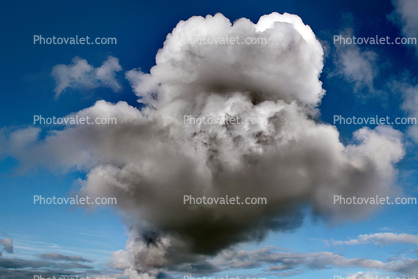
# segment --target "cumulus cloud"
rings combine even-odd
[[[56,85],[54,91],[57,97],[68,88],[75,89],[85,89],[90,90],[99,87],[108,87],[117,92],[121,88],[116,79],[116,72],[122,71],[122,69],[117,58],[109,56],[107,61],[105,61],[101,67],[95,68],[89,64],[86,60],[78,57],[73,58],[72,63],[73,64],[67,65],[62,64],[54,66],[51,75],[55,79]]]
[[[44,260],[60,261],[79,262],[93,262],[80,256],[70,256],[57,253],[46,253],[39,255],[39,257]]]
[[[155,65],[148,74],[135,70],[126,73],[134,91],[148,107],[140,111],[122,101],[116,104],[99,101],[93,106],[78,112],[79,117],[117,117],[117,125],[89,125],[69,126],[51,133],[42,141],[37,140],[37,131],[21,130],[31,135],[31,141],[18,135],[16,131],[3,137],[3,146],[15,146],[13,153],[26,166],[44,165],[52,168],[81,169],[88,172],[86,180],[80,182],[81,188],[78,194],[94,197],[116,197],[118,202],[116,206],[122,213],[129,228],[129,239],[124,250],[114,252],[113,268],[123,269],[130,278],[155,278],[167,271],[191,271],[216,270],[217,265],[207,260],[228,248],[241,242],[262,240],[270,231],[290,231],[300,226],[304,218],[303,209],[309,206],[314,213],[332,222],[362,218],[379,208],[371,205],[355,206],[333,204],[333,195],[360,196],[389,195],[393,189],[393,181],[397,173],[394,166],[404,155],[401,133],[389,127],[379,127],[373,130],[365,128],[355,131],[353,144],[345,146],[340,141],[336,127],[316,121],[318,106],[324,93],[319,77],[323,66],[323,51],[312,30],[296,15],[274,13],[263,17],[255,24],[246,19],[240,19],[233,24],[221,14],[204,17],[193,17],[186,21],[181,21],[167,38],[162,49],[158,51]],[[183,204],[184,194],[199,197],[266,197],[268,203],[263,205],[199,205]],[[222,44],[193,44],[191,40],[197,36],[224,37],[262,37],[267,39],[268,45]],[[262,120],[255,124],[234,125],[225,123],[205,124],[184,123],[184,116],[245,119],[252,118]],[[324,266],[317,255],[306,264]],[[11,142],[10,138],[22,139],[22,143]],[[375,263],[361,260],[364,264]]]
[[[374,91],[374,80],[378,73],[376,65],[378,55],[372,51],[362,51],[357,44],[335,44],[336,50],[336,56],[334,62],[336,65],[338,74],[342,75],[346,80],[354,84],[354,89],[357,91],[366,88],[371,92]],[[339,34],[344,38],[353,38],[353,29],[348,28]]]
[[[273,13],[260,18],[258,24],[253,24],[250,20],[243,18],[238,20],[232,25],[230,21],[221,14],[204,18],[195,16],[186,21],[181,21],[167,38],[162,49],[160,49],[156,57],[156,66],[152,68],[150,74],[137,73],[136,79],[134,73],[128,73],[127,76],[135,86],[135,92],[140,96],[159,91],[158,103],[160,107],[178,99],[189,100],[192,105],[197,105],[199,92],[204,96],[213,92],[226,97],[235,91],[248,96],[253,102],[282,100],[289,102],[296,100],[309,105],[314,105],[318,104],[324,92],[318,77],[322,70],[323,64],[323,51],[321,45],[308,25],[304,25],[299,17],[288,14]],[[227,45],[217,44],[192,44],[194,40],[205,37],[220,38],[232,37],[247,38],[247,37],[267,39],[267,44],[231,44]]]
[[[13,239],[7,238],[3,239],[0,239],[0,244],[4,247],[3,250],[4,250],[8,253],[13,253]],[[0,255],[1,257],[1,253]]]
[[[403,234],[387,233],[377,233],[373,234],[366,234],[356,237],[358,238],[345,241],[339,241],[331,240],[330,243],[334,245],[356,245],[372,243],[378,245],[386,245],[394,243],[400,243],[413,244],[418,245],[418,235],[414,235],[402,233]]]

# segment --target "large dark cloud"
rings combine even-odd
[[[308,207],[316,214],[330,221],[361,218],[376,210],[377,206],[346,206],[333,204],[333,196],[383,196],[391,193],[396,170],[393,165],[403,157],[402,134],[389,127],[379,127],[374,130],[363,128],[354,134],[355,144],[344,146],[339,140],[339,134],[335,126],[319,123],[317,107],[324,93],[319,77],[323,66],[323,51],[312,30],[295,15],[273,13],[262,17],[256,25],[244,18],[232,24],[223,16],[194,17],[178,24],[157,54],[155,66],[148,75],[134,69],[126,74],[136,93],[149,106],[141,111],[122,102],[115,104],[99,101],[94,106],[78,112],[79,117],[117,117],[117,125],[92,125],[68,126],[52,133],[40,142],[36,140],[41,129],[33,127],[12,132],[0,139],[0,144],[8,147],[9,154],[19,158],[24,166],[46,165],[52,168],[77,169],[88,171],[87,179],[81,183],[80,194],[95,197],[117,197],[117,205],[129,227],[130,236],[125,249],[114,253],[113,267],[124,270],[131,279],[156,277],[168,270],[207,270],[213,267],[206,260],[236,243],[261,240],[269,231],[292,230],[298,227],[303,219],[302,209]],[[183,205],[183,195],[215,197],[240,196],[242,200],[248,197],[266,197],[267,205]],[[202,45],[190,43],[197,36],[218,37],[264,37],[269,42],[265,45]],[[196,117],[231,117],[260,119],[259,124],[229,125],[221,123],[210,125],[184,124],[184,115]]]

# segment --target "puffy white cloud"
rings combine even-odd
[[[199,95],[205,96],[213,92],[228,96],[230,92],[238,91],[250,96],[253,101],[270,100],[282,100],[289,102],[296,100],[308,105],[318,104],[324,92],[318,77],[322,70],[323,64],[322,58],[323,52],[322,48],[309,26],[303,24],[302,20],[294,15],[273,13],[260,18],[259,22],[255,24],[244,18],[238,20],[232,25],[230,21],[221,14],[204,18],[196,16],[186,21],[180,21],[172,33],[168,35],[163,48],[159,50],[156,59],[156,66],[151,69],[151,74],[140,74],[136,80],[132,74],[127,77],[136,85],[135,91],[140,97],[156,90],[159,94],[159,106],[166,105],[176,99],[188,100],[193,103],[199,100],[195,97]],[[191,43],[201,38],[210,38],[216,39],[237,37],[241,38],[241,44],[205,44]],[[243,44],[244,38],[263,38],[267,39],[267,44]]]
[[[93,89],[99,87],[110,87],[113,91],[117,91],[121,88],[115,77],[117,72],[121,71],[122,69],[117,58],[109,56],[107,61],[105,61],[101,67],[95,68],[93,66],[89,65],[87,61],[78,57],[73,58],[72,63],[73,64],[67,65],[62,64],[54,66],[51,74],[54,78],[56,82],[55,92],[57,97],[68,88],[77,89]]]
[[[165,271],[183,271],[192,272],[217,269],[207,259],[237,243],[261,239],[270,231],[295,229],[303,222],[303,207],[310,206],[316,214],[330,221],[340,221],[364,217],[378,208],[374,206],[333,205],[333,195],[364,196],[387,195],[391,193],[396,172],[394,165],[403,157],[402,134],[388,127],[379,127],[373,130],[364,128],[355,133],[356,144],[345,146],[340,142],[336,127],[315,121],[317,107],[324,93],[319,77],[323,66],[323,51],[312,30],[295,15],[273,13],[262,17],[256,25],[244,18],[232,23],[221,14],[205,17],[193,17],[178,24],[157,54],[156,64],[148,75],[134,69],[126,74],[136,92],[149,106],[141,111],[122,102],[115,104],[99,101],[94,106],[78,112],[79,117],[115,117],[118,125],[90,125],[68,126],[61,130],[53,132],[42,141],[9,142],[10,136],[3,139],[5,145],[21,146],[14,154],[27,166],[42,165],[67,169],[76,168],[88,171],[87,179],[81,182],[80,195],[117,197],[117,207],[122,213],[129,227],[130,237],[125,250],[114,253],[114,267],[123,269],[132,278],[154,277]],[[266,197],[267,205],[195,205],[183,204],[183,195],[214,197],[239,196],[243,200],[247,197]],[[214,37],[262,37],[268,39],[268,45],[227,44],[193,44],[191,40],[201,36]],[[260,121],[256,124],[184,124],[184,116],[196,117],[255,118]],[[313,257],[310,264],[324,266],[318,257]]]

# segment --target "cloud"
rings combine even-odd
[[[359,236],[355,239],[344,241],[339,241],[331,240],[330,243],[334,245],[356,245],[372,243],[378,245],[386,245],[394,243],[400,243],[413,244],[418,245],[418,235],[405,234],[405,233],[401,234],[387,233],[377,233],[368,235],[366,234]]]
[[[391,90],[397,93],[401,96],[403,100],[401,108],[406,114],[407,119],[412,125],[409,126],[407,132],[410,137],[416,142],[418,142],[418,129],[417,125],[414,125],[418,118],[418,85],[408,81],[403,80],[394,82],[390,85]]]
[[[77,263],[56,263],[48,261],[27,260],[15,258],[6,258],[2,257],[1,259],[0,257],[0,267],[11,269],[32,268],[39,268],[48,267],[64,269],[83,268],[90,269],[94,267]]]
[[[393,0],[392,3],[394,7],[394,11],[388,16],[392,21],[400,26],[403,36],[409,37],[418,38],[418,20],[416,13],[418,6],[417,1],[411,0]],[[418,86],[416,83],[401,81],[393,84],[393,89],[398,90],[402,93],[404,100],[402,107],[404,111],[408,113],[411,116],[417,118],[418,116],[418,108],[417,110],[418,102]],[[415,124],[408,129],[408,133],[416,143],[418,141],[418,129]],[[418,57],[418,45],[414,45],[416,49],[416,54]]]
[[[412,274],[418,270],[418,260],[405,258],[398,260],[393,260],[384,262],[376,260],[360,258],[347,258],[341,255],[326,251],[307,253],[285,252],[279,252],[277,247],[265,247],[265,248],[248,251],[243,250],[237,251],[232,249],[223,251],[218,257],[213,260],[213,264],[219,268],[226,270],[238,268],[248,269],[257,268],[264,268],[265,272],[278,276],[282,276],[290,272],[297,273],[308,270],[319,270],[333,268],[362,268],[401,274]],[[346,278],[364,278],[364,273],[357,273]]]
[[[46,253],[39,255],[39,257],[44,260],[61,261],[80,262],[93,262],[80,256],[70,256],[57,253]]]
[[[357,45],[353,44],[340,44],[338,43],[334,45],[336,49],[336,55],[334,62],[337,67],[337,72],[341,75],[348,81],[354,84],[354,89],[357,91],[366,88],[372,93],[374,90],[374,80],[378,73],[376,64],[378,56],[374,51],[361,51]],[[343,38],[349,38],[353,37],[353,29],[348,28],[340,34]]]
[[[415,122],[417,118],[418,120],[418,85],[415,85],[403,83],[404,84],[398,84],[399,87],[403,95],[404,101],[402,105],[402,109],[406,112],[408,113],[408,115],[415,118]],[[408,129],[408,133],[415,142],[418,142],[418,127],[415,125],[411,125]],[[415,124],[417,123],[413,123],[411,124]]]
[[[35,276],[41,276],[41,278],[64,278],[70,277],[85,278],[89,275],[89,278],[115,278],[126,279],[127,277],[113,271],[105,270],[100,271],[91,269],[91,267],[78,264],[59,264],[51,262],[41,261],[33,261],[13,258],[9,258],[4,261],[0,260],[0,278],[5,279],[20,279],[35,278]],[[84,270],[79,269],[88,268]]]
[[[393,0],[392,2],[394,6],[394,12],[390,15],[390,19],[401,26],[402,30],[402,34],[405,36],[418,38],[418,19],[416,15],[416,11],[418,10],[418,5],[417,1],[411,0]],[[418,47],[417,49],[417,56],[418,54]]]
[[[0,278],[9,279],[32,278],[36,275],[41,275],[45,278],[60,277],[64,275],[69,276],[74,276],[78,275],[79,278],[89,275],[93,278],[93,277],[97,276],[111,278],[126,278],[121,275],[120,272],[118,274],[113,271],[103,270],[94,270],[92,266],[79,263],[80,262],[93,262],[80,256],[71,256],[55,253],[45,253],[37,256],[42,260],[33,260],[18,258],[0,257]],[[4,244],[6,252],[13,253],[12,239],[0,239],[0,243]],[[56,262],[54,261],[65,261],[69,263]]]
[[[198,262],[191,264],[184,264],[168,267],[168,274],[174,275],[179,274],[190,274],[198,276],[211,275],[218,272],[226,273],[231,270],[239,270],[263,269],[262,273],[259,272],[258,275],[274,275],[278,277],[282,277],[297,274],[311,270],[319,271],[325,269],[338,268],[342,269],[347,268],[361,268],[394,273],[412,274],[417,271],[417,260],[405,258],[397,260],[392,260],[384,262],[372,259],[358,258],[347,258],[339,254],[324,251],[308,253],[302,253],[286,251],[280,251],[280,248],[271,246],[250,251],[230,249],[223,250],[219,255],[212,259],[208,258],[202,259]],[[139,273],[130,267],[125,270],[125,274],[132,275],[132,278],[141,278]],[[158,276],[159,272],[154,270],[154,276]],[[359,272],[358,279],[363,278]],[[358,278],[349,276],[346,278]]]
[[[8,253],[13,253],[13,239],[7,238],[4,239],[0,239],[0,244],[4,246],[4,247],[3,251],[4,250]]]
[[[268,248],[258,249],[251,251],[240,250],[242,251],[229,250],[222,252],[220,256],[213,261],[217,266],[221,266],[225,268],[250,268],[268,266],[264,271],[280,271],[297,270],[303,268],[314,270],[326,269],[334,267],[345,268],[357,267],[366,268],[374,268],[378,269],[384,267],[384,263],[379,261],[360,258],[349,259],[337,254],[329,252],[300,253],[292,252],[277,252],[275,247],[266,247]]]
[[[323,66],[323,49],[309,26],[303,24],[302,20],[297,15],[272,13],[261,17],[258,23],[254,24],[247,19],[243,18],[238,20],[232,25],[230,21],[221,14],[204,18],[197,16],[193,17],[186,21],[180,21],[172,33],[168,35],[163,47],[156,56],[156,66],[151,69],[151,74],[145,74],[138,72],[138,76],[128,72],[127,76],[135,86],[135,92],[141,97],[157,90],[159,99],[159,106],[164,105],[178,98],[193,100],[200,91],[204,96],[211,92],[226,96],[235,91],[246,94],[255,102],[266,100],[282,100],[289,102],[296,100],[309,105],[314,105],[318,104],[324,92],[322,85],[318,78]],[[267,39],[267,44],[193,44],[198,38],[215,38],[238,37],[242,40],[247,37]],[[174,89],[174,92],[167,92]]]
[[[68,88],[75,89],[83,89],[90,90],[99,87],[109,87],[115,92],[121,89],[115,77],[117,72],[121,71],[122,69],[117,58],[110,56],[108,58],[101,67],[95,68],[93,66],[89,65],[87,61],[78,57],[73,58],[72,62],[69,66],[62,64],[54,66],[51,75],[55,79],[56,85],[54,91],[57,97]]]
[[[301,225],[304,217],[303,209],[309,206],[315,214],[333,223],[364,218],[380,207],[371,205],[355,206],[333,204],[333,195],[352,196],[390,195],[397,172],[394,166],[404,155],[401,133],[389,127],[364,128],[354,132],[354,143],[346,146],[341,143],[336,127],[316,121],[319,104],[324,93],[319,77],[323,66],[323,51],[312,30],[296,15],[273,13],[262,17],[256,25],[244,18],[232,23],[222,15],[195,17],[180,22],[167,38],[162,49],[158,51],[155,65],[148,75],[137,70],[126,73],[134,91],[148,106],[140,111],[124,102],[113,104],[102,101],[77,113],[81,117],[115,117],[118,125],[88,125],[68,126],[61,130],[54,131],[39,142],[34,135],[30,140],[15,136],[23,143],[9,141],[17,131],[3,137],[3,146],[20,146],[11,152],[26,167],[44,166],[69,170],[79,169],[88,172],[87,178],[80,182],[81,189],[78,194],[93,197],[117,197],[117,205],[128,227],[129,237],[125,249],[114,253],[113,267],[125,270],[125,274],[131,278],[155,278],[168,271],[200,271],[217,270],[217,266],[207,260],[238,243],[262,240],[270,231],[292,231]],[[183,195],[198,197],[266,197],[268,205],[197,205],[183,204]],[[193,44],[191,40],[197,36],[222,37],[262,37],[267,39],[268,45],[222,44]],[[201,117],[235,117],[239,119],[257,118],[260,124],[193,124],[184,122],[184,116]],[[311,265],[325,266],[311,258]]]

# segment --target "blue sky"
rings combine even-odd
[[[418,117],[417,45],[334,45],[333,35],[364,37],[414,37],[418,36],[417,3],[413,0],[385,1],[298,1],[182,1],[178,2],[104,1],[78,1],[6,2],[0,12],[1,31],[0,141],[0,278],[31,278],[35,275],[99,275],[117,278],[180,277],[187,273],[196,276],[253,276],[267,278],[334,278],[334,274],[350,278],[367,278],[359,273],[394,277],[418,275],[418,229],[416,225],[417,205],[387,205],[380,208],[344,209],[329,207],[327,197],[317,197],[329,186],[329,193],[361,193],[374,196],[389,193],[394,197],[416,197],[418,133],[414,125],[390,125],[375,133],[376,125],[333,125],[334,116],[353,117]],[[308,166],[310,191],[303,188],[293,199],[285,200],[286,191],[268,199],[275,205],[300,215],[258,206],[241,230],[236,231],[237,238],[224,236],[225,244],[213,250],[205,246],[187,223],[188,214],[193,225],[195,213],[182,205],[162,204],[168,198],[160,192],[173,195],[202,188],[206,178],[200,171],[192,172],[193,164],[181,166],[184,158],[177,153],[193,157],[182,144],[189,139],[178,135],[191,129],[175,134],[179,147],[169,154],[172,142],[163,140],[164,132],[156,132],[159,121],[146,123],[141,117],[153,119],[148,110],[160,111],[163,117],[176,117],[187,111],[197,113],[199,98],[186,93],[198,89],[205,92],[205,82],[232,88],[243,96],[237,98],[246,104],[245,92],[257,89],[266,101],[294,100],[301,112],[294,113],[289,104],[282,105],[292,119],[289,125],[314,123],[311,134],[291,128],[287,130],[302,151],[287,154],[291,166]],[[263,16],[274,12],[297,15],[311,29],[317,40],[305,43],[298,41],[295,29],[286,34],[283,44],[299,44],[285,56],[273,56],[283,50],[279,41],[277,51],[265,52],[275,58],[263,60],[263,46],[251,49],[256,66],[244,63],[256,77],[242,87],[235,84],[234,73],[216,55],[220,49],[205,57],[201,66],[187,65],[194,62],[175,47],[196,25],[215,33],[216,26],[192,21],[187,28],[176,24],[192,17],[221,14],[232,22],[245,17],[255,24]],[[285,170],[286,166],[277,155],[259,168],[266,171],[265,180],[252,180],[270,184],[261,187],[231,175],[230,180],[218,174],[210,161],[207,166],[213,176],[226,184],[245,183],[242,195],[274,192],[276,188],[297,189],[303,178],[288,179],[285,171],[270,172],[270,167],[277,163],[277,168]],[[77,113],[83,115],[120,117],[122,125],[112,128],[106,125],[97,130],[80,127],[33,124],[34,115],[64,117]],[[115,196],[122,205],[89,207],[66,205],[33,205],[33,195],[64,197],[75,195]],[[116,45],[41,45],[32,43],[34,35],[65,37],[84,36],[117,38]],[[164,251],[171,255],[166,262],[153,265],[157,254],[178,239],[191,247]],[[64,85],[64,78],[81,60],[90,65],[81,78]],[[284,80],[267,71],[283,64],[296,69]],[[225,147],[219,148],[226,157],[223,167],[233,165],[236,153]],[[364,133],[370,144],[364,144],[352,134],[365,126],[371,128]],[[341,154],[333,150],[334,136],[333,131],[338,131],[338,142],[347,147]],[[290,217],[289,227],[274,224],[274,213],[279,218]],[[310,160],[321,162],[335,156],[339,158],[318,168],[309,164]],[[311,94],[320,101],[301,104],[303,94]],[[263,95],[271,86],[277,88],[277,96],[270,98]],[[237,212],[213,209],[222,216],[228,219]],[[318,144],[310,148],[303,135],[311,135]],[[182,84],[195,73],[208,77]],[[156,251],[148,247],[146,233],[156,233],[151,237]],[[313,48],[312,60],[297,59]],[[345,167],[333,169],[340,159],[349,162]],[[185,63],[165,65],[164,57]],[[224,70],[227,76],[218,83],[216,73]],[[178,31],[170,42],[167,36],[175,27]],[[312,91],[319,83],[326,95]],[[252,228],[261,225],[265,217],[268,224],[259,231]],[[166,168],[171,162],[179,162],[172,172]],[[168,222],[170,209],[179,216]],[[185,145],[200,148],[200,142],[192,141]],[[317,57],[321,68],[319,77],[315,71]],[[254,231],[265,235],[260,239],[250,236]],[[357,166],[359,175],[344,170]],[[341,183],[340,192],[328,185]],[[59,64],[65,72],[53,75]],[[100,78],[98,68],[110,74]],[[310,115],[306,107],[314,108],[317,112]],[[360,240],[355,244],[335,241]],[[60,82],[64,90],[56,95]],[[179,95],[171,100],[167,92]],[[323,55],[318,54],[317,46],[322,48]],[[283,257],[294,265],[277,259]],[[213,222],[221,228],[227,224]],[[162,53],[156,63],[157,52]]]

